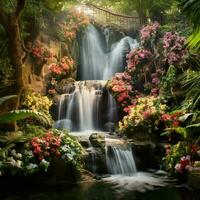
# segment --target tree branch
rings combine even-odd
[[[17,6],[15,14],[17,18],[18,17],[23,9],[24,9],[26,2],[26,0],[17,0]]]

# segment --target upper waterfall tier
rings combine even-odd
[[[81,59],[79,77],[80,75],[80,80],[107,80],[111,78],[115,73],[123,71],[126,64],[126,54],[131,50],[137,47],[138,45],[137,41],[132,38],[128,36],[123,37],[120,41],[112,44],[108,44],[109,40],[108,35],[109,37],[108,29],[105,31],[101,31],[96,28],[92,25],[89,25],[82,39],[81,52]]]

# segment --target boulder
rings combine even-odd
[[[90,141],[92,146],[95,147],[97,147],[98,149],[98,147],[102,149],[105,149],[105,135],[100,133],[92,133],[89,138]]]

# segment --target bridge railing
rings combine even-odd
[[[102,23],[112,24],[116,25],[125,29],[136,29],[140,26],[140,22],[138,17],[136,16],[131,16],[119,14],[117,14],[108,10],[97,6],[91,3],[83,4],[81,10],[87,15],[91,18],[97,21],[104,22]]]

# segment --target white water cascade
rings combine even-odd
[[[105,86],[106,82],[107,81],[79,81],[75,82],[75,88],[73,92],[71,93],[61,95],[61,97],[59,105],[59,119],[56,124],[57,127],[62,128],[67,128],[74,131],[96,130],[100,127],[99,123],[101,122],[101,110],[103,109],[100,109],[102,97],[103,90]]]
[[[56,123],[55,127],[60,128],[66,128],[72,131],[75,131],[102,130],[106,123],[110,125],[117,122],[118,118],[117,113],[117,106],[115,101],[111,94],[105,89],[106,81],[101,80],[108,80],[117,72],[123,71],[125,66],[126,54],[131,50],[137,47],[138,43],[130,37],[126,36],[119,41],[113,44],[108,44],[109,40],[109,29],[106,29],[106,34],[104,35],[101,30],[92,25],[89,25],[82,40],[81,51],[81,59],[79,75],[80,81],[74,82],[74,88],[68,88],[65,94],[61,95],[58,112],[58,120]]]
[[[138,45],[137,41],[132,38],[128,36],[123,37],[121,40],[111,45],[110,50],[108,47],[108,41],[107,35],[109,36],[107,29],[105,39],[103,34],[96,28],[92,25],[89,25],[82,40],[81,54],[80,77],[81,80],[106,80],[111,79],[112,76],[117,72],[123,71],[126,63],[125,62],[126,54],[131,50],[137,47]]]
[[[135,163],[132,152],[132,148],[129,145],[118,139],[107,139],[106,146],[106,162],[108,170],[110,174],[120,174],[128,176],[135,174],[137,171]]]

